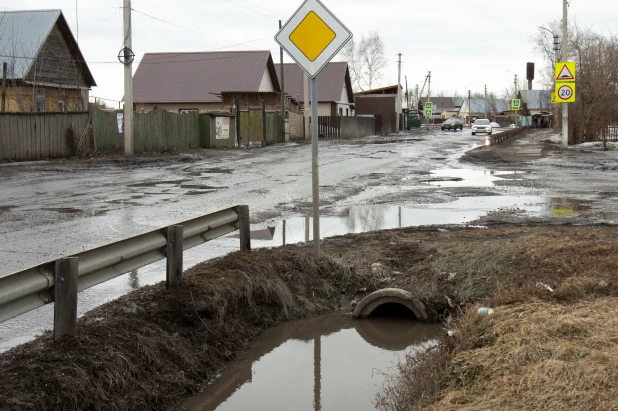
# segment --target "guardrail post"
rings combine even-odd
[[[177,285],[182,281],[183,265],[183,225],[168,226],[167,239],[167,259],[166,282],[168,288]]]
[[[251,250],[250,230],[249,213],[249,208],[246,204],[238,207],[239,220],[240,238],[240,251],[246,251]]]
[[[55,261],[54,309],[54,341],[58,341],[66,336],[72,337],[76,337],[77,305],[78,275],[78,263],[79,259],[76,257],[67,257]]]

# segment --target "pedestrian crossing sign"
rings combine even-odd
[[[511,109],[516,111],[521,109],[521,99],[513,99],[511,105]]]
[[[433,102],[425,102],[425,108],[426,110],[430,110],[433,111]]]
[[[433,114],[433,109],[425,109],[425,117],[431,117]]]

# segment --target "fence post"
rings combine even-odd
[[[167,263],[166,278],[167,288],[177,285],[182,281],[183,263],[183,225],[168,226],[167,239]]]
[[[58,341],[65,336],[76,337],[77,305],[78,275],[78,257],[69,257],[56,260],[55,263],[54,308],[54,341]]]
[[[238,207],[239,220],[240,238],[240,251],[246,251],[251,250],[250,231],[249,210],[249,206],[243,205]]]

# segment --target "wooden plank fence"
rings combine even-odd
[[[72,113],[0,113],[0,160],[32,160],[72,156],[78,151],[85,151],[93,148],[93,140],[92,135],[88,130],[90,118],[88,112],[74,112]],[[79,139],[83,136],[82,144],[78,147]]]
[[[318,136],[326,138],[341,138],[341,125],[340,116],[318,116]]]

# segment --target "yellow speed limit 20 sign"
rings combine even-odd
[[[575,83],[558,83],[555,90],[556,96],[556,103],[574,103],[576,100],[576,88]]]

